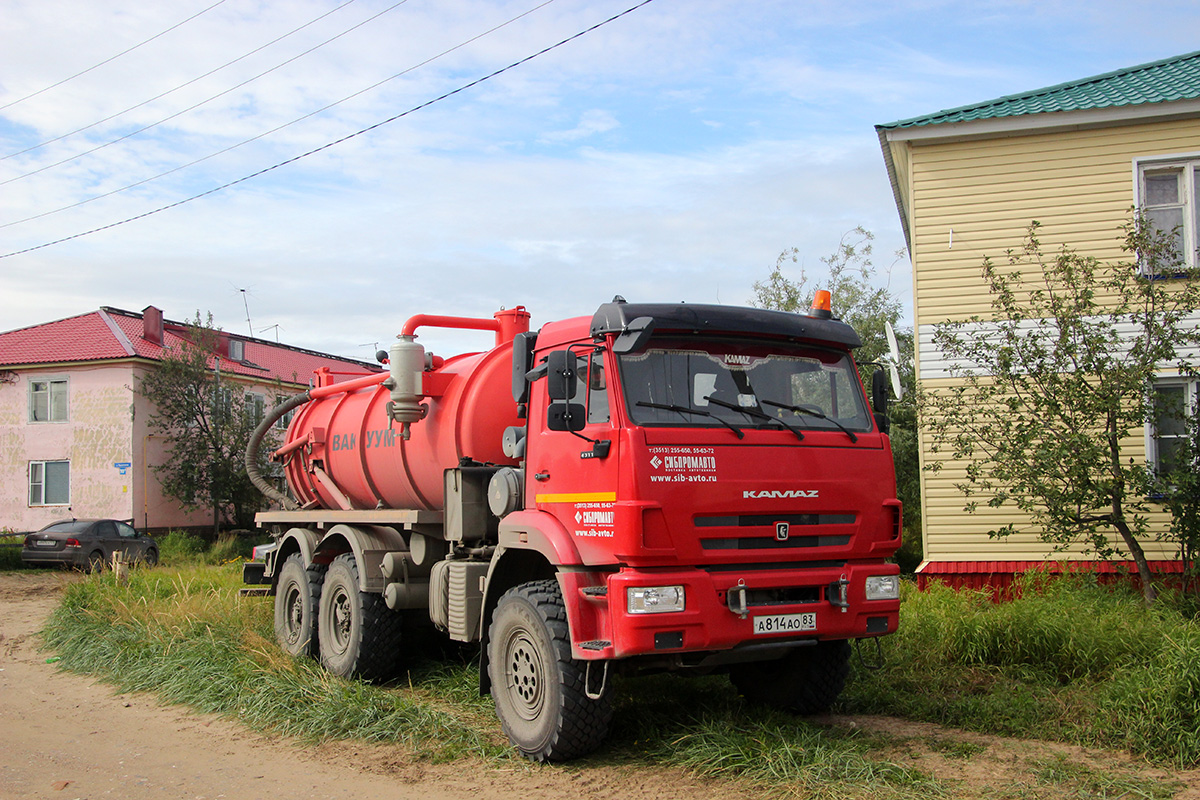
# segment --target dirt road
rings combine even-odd
[[[612,768],[575,769],[518,765],[505,771],[481,764],[431,765],[411,762],[400,747],[334,743],[314,747],[256,734],[229,720],[160,704],[149,694],[118,694],[108,685],[58,669],[39,648],[37,634],[72,574],[0,574],[0,800],[20,798],[162,800],[169,798],[270,798],[274,800],[423,800],[541,798],[563,797],[614,800],[679,797],[713,800],[729,797],[719,789],[671,771]]]
[[[747,795],[731,784],[703,781],[666,769],[630,766],[547,767],[521,763],[501,769],[489,765],[458,762],[444,766],[415,762],[399,746],[330,743],[314,746],[253,733],[233,721],[161,704],[147,694],[119,694],[108,685],[58,669],[38,647],[37,632],[57,603],[65,583],[79,578],[68,573],[0,573],[0,800],[24,798],[163,800],[167,798],[259,798],[275,800],[453,800],[532,800],[569,797],[584,800],[652,800],[657,797],[720,800]],[[1200,800],[1200,771],[1173,774],[1137,763],[1125,755],[1054,744],[1006,739],[880,717],[831,717],[828,724],[866,728],[896,741],[888,757],[936,776],[961,797],[1021,796],[1054,798],[1079,796],[1068,786],[1049,786],[1037,774],[1039,767],[1055,757],[1105,776],[1118,771],[1123,778],[1178,781],[1176,800]]]

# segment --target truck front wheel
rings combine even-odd
[[[398,664],[402,617],[388,608],[382,595],[360,591],[357,565],[353,553],[345,553],[334,559],[326,572],[320,597],[317,627],[321,663],[327,671],[342,677],[359,677],[381,681],[393,676]]]
[[[585,691],[586,663],[572,659],[565,607],[557,581],[547,580],[523,584],[508,591],[498,602],[489,628],[489,673],[498,716],[507,737],[526,757],[538,761],[559,761],[581,756],[594,750],[605,739],[612,714],[609,689],[593,701]]]
[[[796,648],[777,660],[736,665],[730,668],[730,677],[735,686],[748,701],[759,704],[779,706],[798,714],[815,714],[827,711],[843,690],[849,671],[850,643],[843,640],[820,642],[814,645]]]
[[[317,607],[322,585],[323,569],[305,569],[302,554],[296,553],[287,558],[281,570],[276,591],[274,614],[274,627],[276,639],[282,650],[293,656],[310,656],[316,654],[316,629]]]

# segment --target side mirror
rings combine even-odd
[[[550,400],[569,400],[574,397],[577,390],[576,356],[568,350],[551,351],[547,357],[548,377],[548,396]]]
[[[874,412],[881,414],[886,414],[889,394],[889,390],[888,377],[883,369],[876,369],[872,375],[872,407]]]
[[[883,369],[876,369],[872,375],[872,408],[877,425],[882,433],[890,433],[890,421],[887,415],[889,384],[888,377]]]
[[[537,336],[536,332],[524,332],[516,335],[513,344],[513,360],[512,391],[515,402],[519,404],[528,402],[529,386],[529,380],[527,373],[534,367],[533,360],[533,350],[536,343]]]
[[[584,405],[564,402],[556,402],[549,405],[547,412],[547,429],[554,431],[566,431],[577,432],[583,429],[586,423],[586,410]]]

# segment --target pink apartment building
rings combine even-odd
[[[140,529],[211,525],[212,511],[188,512],[162,491],[151,467],[164,461],[167,443],[147,426],[152,402],[134,391],[142,376],[155,368],[166,348],[184,343],[187,325],[164,320],[162,312],[151,305],[140,314],[107,307],[97,311],[0,334],[0,507],[0,530],[31,531],[58,519],[100,517],[130,520]],[[318,366],[356,376],[380,370],[377,365],[222,332],[214,356],[220,358],[221,379],[238,382],[268,409],[278,397],[304,390]]]

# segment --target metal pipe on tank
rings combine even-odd
[[[528,331],[528,327],[530,316],[522,305],[510,310],[502,310],[495,313],[492,319],[420,314],[415,315],[407,320],[398,338],[414,336],[417,329],[421,327],[435,327],[472,330],[487,330],[496,332],[495,346],[514,340],[516,334]]]

